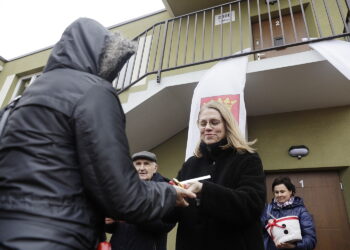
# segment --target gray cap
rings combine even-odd
[[[135,161],[139,159],[144,159],[149,160],[155,162],[157,162],[157,159],[155,154],[151,152],[145,151],[140,151],[142,152],[138,152],[132,155],[132,160]]]

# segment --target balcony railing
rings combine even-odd
[[[253,55],[256,60],[262,59],[265,55],[271,56],[292,53],[307,49],[306,43],[339,38],[349,40],[350,33],[349,18],[349,0],[241,0],[231,2],[181,16],[155,24],[134,39],[138,44],[138,49],[135,55],[126,63],[113,83],[120,93],[127,89],[149,75],[157,73],[157,81],[160,82],[161,73],[167,71],[245,55]],[[250,47],[250,52],[244,49]]]

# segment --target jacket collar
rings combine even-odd
[[[295,196],[294,199],[293,203],[282,208],[283,209],[293,208],[299,206],[304,206],[304,203],[302,198],[297,196]],[[276,209],[280,209],[274,201],[274,199],[272,200],[273,206],[273,208]]]
[[[200,151],[205,158],[215,161],[221,157],[223,153],[230,151],[232,151],[232,148],[224,149],[223,148],[224,145],[227,145],[227,140],[226,138],[216,143],[210,144],[206,144],[203,142],[200,143]]]
[[[167,182],[171,181],[169,179],[164,177],[160,174],[157,172],[152,176],[151,181],[160,182]]]

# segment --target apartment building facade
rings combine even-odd
[[[297,188],[297,194],[302,196],[316,223],[318,240],[317,249],[350,249],[350,244],[347,238],[350,233],[349,225],[350,205],[350,132],[348,128],[350,121],[350,81],[319,54],[310,48],[309,44],[326,40],[337,40],[349,41],[350,34],[349,15],[350,0],[243,0],[233,1],[217,0],[207,1],[163,0],[166,10],[158,12],[110,27],[111,31],[117,30],[138,42],[138,51],[123,68],[112,84],[119,91],[127,121],[127,131],[131,152],[150,149],[158,155],[161,174],[170,177],[175,177],[185,158],[186,140],[191,100],[194,88],[200,79],[210,67],[220,60],[247,55],[249,59],[246,85],[244,93],[247,112],[247,132],[249,140],[258,139],[256,147],[262,159],[267,179],[268,202],[272,198],[271,185],[273,178],[280,175],[289,175]],[[10,60],[0,59],[0,105],[4,105],[21,93],[39,76],[46,63],[51,48],[47,48]],[[308,154],[294,157],[289,153],[293,149],[299,149]],[[175,230],[169,236],[169,249],[174,249]],[[220,87],[220,83],[216,81],[215,86]]]

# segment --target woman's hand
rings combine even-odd
[[[195,193],[200,193],[202,189],[203,183],[196,181],[194,182],[189,183],[186,185],[188,185],[187,189],[192,192]]]
[[[292,249],[296,247],[296,245],[291,243],[280,243],[276,245],[276,248],[281,249]]]
[[[174,187],[176,190],[177,195],[176,196],[176,206],[181,207],[186,207],[190,204],[184,199],[187,198],[196,198],[196,194],[190,190],[185,189],[178,186],[174,186]]]

